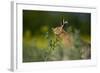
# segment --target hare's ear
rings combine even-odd
[[[60,27],[63,28],[64,25],[61,23]]]
[[[64,19],[62,19],[61,26],[62,29],[64,26]]]
[[[64,25],[65,24],[61,25],[61,28],[65,27],[64,26]]]

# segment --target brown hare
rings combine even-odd
[[[73,43],[73,40],[70,34],[63,29],[65,23],[69,23],[67,21],[65,22],[63,18],[63,24],[60,26],[56,26],[58,27],[52,28],[52,29],[54,33],[58,39],[58,41],[59,39],[65,48],[69,48],[72,47]]]

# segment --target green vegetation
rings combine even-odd
[[[54,61],[69,60],[73,60],[88,59],[91,57],[83,58],[82,55],[84,55],[84,51],[83,53],[82,48],[88,49],[88,48],[90,49],[91,42],[90,38],[91,40],[91,29],[90,16],[92,16],[88,13],[78,13],[64,12],[60,12],[42,11],[24,10],[23,11],[23,62],[32,62],[49,61]],[[73,36],[74,40],[74,46],[71,48],[65,49],[62,45],[62,43],[58,40],[57,39],[52,30],[53,27],[55,27],[59,26],[62,20],[62,17],[66,20],[68,21],[68,25],[66,25],[64,26],[64,30],[68,32]],[[85,50],[86,55],[87,54],[86,51],[88,50]]]

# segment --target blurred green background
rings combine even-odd
[[[75,28],[76,29],[79,31],[80,38],[86,42],[89,43],[91,42],[91,14],[89,13],[82,13],[68,12],[64,12],[48,11],[43,11],[27,10],[23,10],[23,62],[27,62],[44,61],[48,61],[53,59],[51,59],[52,55],[51,56],[49,52],[48,53],[48,48],[52,46],[47,46],[50,45],[50,41],[48,41],[54,39],[54,34],[52,30],[52,28],[59,26],[60,26],[61,21],[62,23],[62,19],[63,17],[65,21],[68,21],[68,24],[65,24],[64,29],[65,30],[67,31],[68,27],[70,27],[71,25],[72,31],[73,33]],[[61,54],[60,56],[55,53],[58,58],[54,60],[61,60]],[[49,51],[51,52],[50,49]]]

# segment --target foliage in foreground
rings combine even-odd
[[[47,32],[44,34],[43,35],[47,41],[48,43],[48,48],[41,48],[43,49],[37,48],[35,45],[34,47],[34,42],[29,42],[33,45],[32,46],[28,44],[24,41],[23,42],[23,62],[32,62],[47,61],[54,61],[69,60],[76,60],[85,59],[89,59],[91,58],[90,45],[90,44],[85,42],[81,40],[79,30],[74,29],[74,33],[72,30],[72,28],[69,28],[67,31],[73,36],[74,40],[74,46],[71,48],[63,48],[63,47],[59,40],[58,41],[56,37],[51,38],[51,35],[50,37],[49,32]]]

